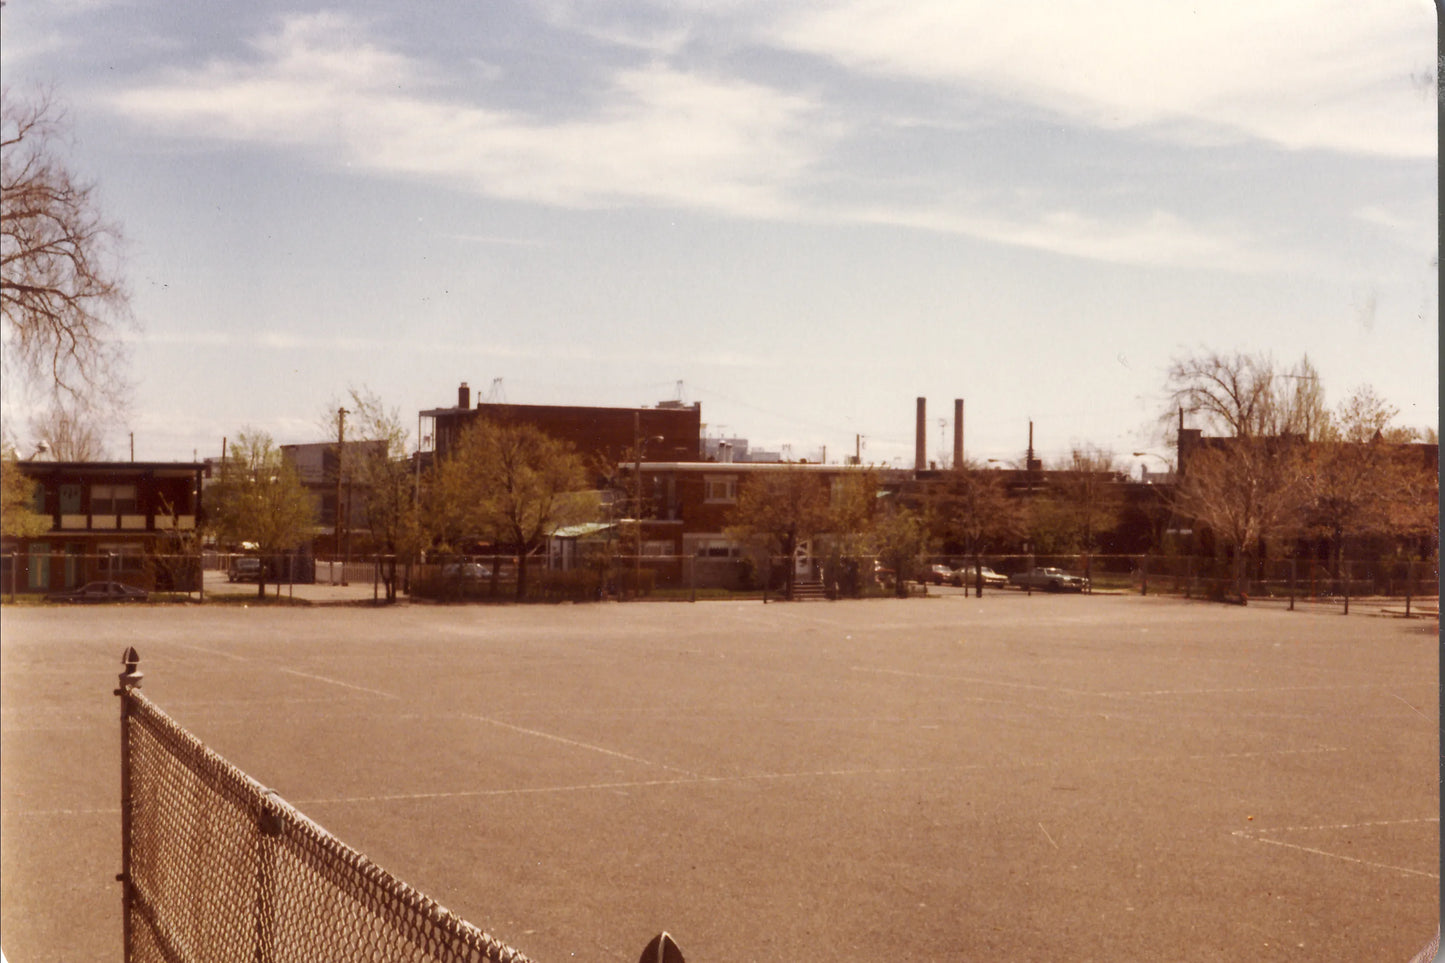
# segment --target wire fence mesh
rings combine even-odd
[[[315,963],[319,961],[413,961],[417,963],[527,963],[527,958],[402,882],[336,838],[194,738],[131,684],[117,690],[122,699],[123,827],[125,902],[125,960],[129,963],[226,963]]]

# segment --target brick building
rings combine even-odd
[[[479,402],[473,408],[468,385],[460,384],[456,407],[421,410],[422,434],[431,438],[429,457],[445,459],[467,425],[480,418],[533,425],[550,436],[572,444],[589,468],[615,465],[636,459],[640,447],[643,460],[666,460],[670,462],[700,462],[702,429],[700,403],[663,402],[656,406],[631,408],[576,406],[531,405]]]

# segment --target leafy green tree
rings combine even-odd
[[[14,450],[7,448],[0,460],[0,517],[0,532],[7,537],[20,538],[34,537],[48,532],[51,527],[51,518],[33,510],[38,484],[26,476],[19,466]]]
[[[268,434],[249,428],[243,430],[220,466],[219,478],[204,492],[208,507],[208,525],[217,536],[226,541],[255,543],[263,560],[258,578],[258,598],[265,595],[267,568],[266,561],[278,554],[297,548],[311,536],[314,519],[314,504],[305,489],[294,466],[287,460]]]
[[[862,556],[870,553],[869,540],[877,512],[879,486],[876,473],[870,469],[860,469],[836,476],[831,484],[827,550],[824,574],[832,597],[856,596],[861,593],[865,577],[871,577],[871,573],[864,573]]]
[[[921,564],[929,539],[928,527],[923,513],[905,505],[895,505],[876,520],[871,535],[871,547],[883,565],[893,570],[895,574],[894,583],[896,596],[902,598],[907,596],[907,581]]]
[[[452,534],[475,532],[509,546],[517,557],[517,599],[526,597],[528,558],[555,529],[587,519],[596,502],[585,495],[586,476],[583,463],[570,444],[557,440],[531,425],[478,419],[464,430],[453,454],[434,471],[430,501],[431,530]]]
[[[988,470],[977,464],[967,464],[942,479],[927,510],[931,529],[944,543],[956,546],[972,559],[977,573],[982,563],[982,554],[986,549],[998,547],[1022,534],[1025,528],[1025,518],[1020,502],[1009,497],[999,473]],[[981,595],[981,572],[975,583],[975,590]]]
[[[792,598],[796,581],[794,557],[799,546],[830,529],[834,521],[825,476],[798,468],[786,467],[775,471],[749,473],[742,482],[727,531],[733,536],[761,544],[772,554],[786,557],[786,593]]]

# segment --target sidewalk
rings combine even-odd
[[[385,598],[385,589],[369,580],[353,581],[346,585],[334,585],[325,583],[307,584],[267,584],[266,593],[268,597],[292,598],[318,604],[370,601],[375,597]],[[239,596],[256,594],[255,582],[230,582],[225,572],[207,571],[205,575],[205,591],[208,596],[213,595]]]

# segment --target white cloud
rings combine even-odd
[[[862,72],[956,84],[1107,128],[1198,124],[1297,148],[1320,148],[1369,154],[1432,158],[1436,149],[1433,100],[1420,95],[1418,75],[1433,68],[1432,11],[1416,0],[1273,0],[1188,6],[1143,0],[1052,0],[1048,3],[999,4],[982,0],[913,0],[904,6],[887,0],[849,0],[778,15],[763,33],[778,45],[823,55]]]
[[[620,71],[614,76],[598,110],[586,118],[551,121],[438,97],[417,65],[360,38],[357,23],[333,14],[292,18],[256,46],[259,57],[252,62],[221,61],[113,95],[112,102],[124,114],[175,135],[304,146],[346,163],[381,171],[420,176],[492,196],[567,206],[605,206],[619,202],[673,204],[773,216],[787,209],[785,184],[806,169],[819,151],[817,127],[808,120],[814,105],[807,99],[741,80],[712,78],[658,64]]]
[[[1193,224],[1164,209],[1143,215],[1083,215],[1056,197],[1036,196],[1021,213],[1001,214],[979,189],[965,190],[923,164],[910,175],[930,199],[926,207],[877,201],[880,184],[851,184],[866,200],[848,199],[816,172],[840,163],[855,115],[810,93],[788,92],[745,79],[700,73],[656,60],[615,70],[588,96],[589,110],[554,119],[469,101],[431,75],[430,68],[372,41],[363,22],[340,14],[293,16],[255,43],[250,60],[219,60],[111,95],[117,110],[166,134],[296,148],[331,164],[420,179],[485,196],[564,207],[669,206],[754,218],[888,223],[1110,262],[1255,271],[1281,266],[1241,229]],[[1370,18],[1348,3],[1316,31],[1299,33],[1303,8],[1286,0],[1208,9],[1205,16],[1137,0],[1049,5],[1046,16],[959,0],[921,0],[902,6],[878,0],[850,0],[830,7],[783,15],[761,31],[778,44],[830,56],[861,71],[964,85],[1110,127],[1146,126],[1156,135],[1203,142],[1246,133],[1283,143],[1408,154],[1417,150],[1416,129],[1400,121],[1399,104],[1420,105],[1398,43],[1389,44],[1406,16]],[[1390,79],[1397,73],[1407,94],[1395,97]],[[754,10],[754,18],[774,17],[771,7]]]
[[[1163,210],[1138,217],[1106,220],[1065,208],[1042,209],[1033,215],[1004,217],[983,212],[941,208],[909,210],[894,208],[861,208],[841,213],[846,220],[902,226],[948,234],[964,235],[1011,246],[1123,265],[1215,270],[1237,273],[1261,273],[1297,266],[1286,256],[1260,249],[1241,232],[1222,227],[1201,227]]]

